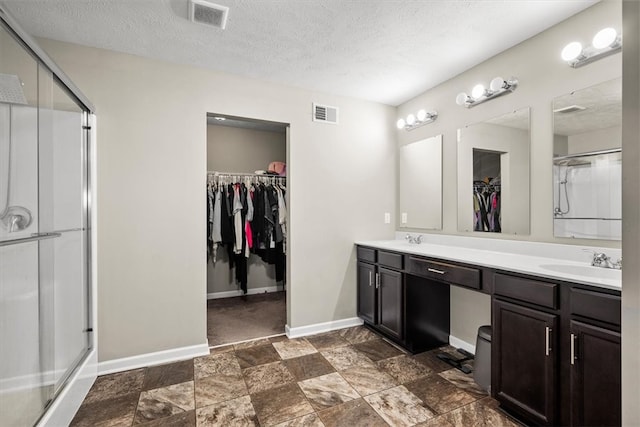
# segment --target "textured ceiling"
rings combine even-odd
[[[230,8],[226,31],[190,22],[187,18],[188,0],[4,0],[6,7],[31,35],[192,65],[313,90],[397,105],[513,46],[597,2],[597,0],[453,0],[447,1],[401,0],[218,0],[214,1]]]
[[[622,85],[621,78],[619,78],[587,88],[575,91],[569,94],[554,99],[553,106],[554,110],[573,105],[584,106],[585,110],[568,113],[554,113],[554,134],[568,136],[617,126],[621,126],[622,116]]]

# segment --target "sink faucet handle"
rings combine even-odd
[[[613,268],[620,269],[621,271],[622,267],[622,257],[621,257],[614,263],[613,264]]]
[[[422,241],[422,235],[418,235],[414,240],[417,244],[420,244]]]

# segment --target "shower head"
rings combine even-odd
[[[17,75],[6,74],[0,73],[0,103],[17,104],[27,105],[27,101],[23,90],[22,83]]]

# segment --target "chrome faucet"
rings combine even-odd
[[[410,244],[418,244],[422,243],[422,239],[421,241],[422,236],[421,235],[413,236],[409,234],[407,234],[405,238]]]
[[[597,267],[613,269],[617,269],[622,270],[622,257],[615,262],[612,261],[611,258],[604,253],[600,252],[596,252],[585,250],[593,254],[591,265]]]

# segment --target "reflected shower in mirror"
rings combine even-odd
[[[530,139],[529,108],[524,108],[498,117],[458,129],[458,230],[487,232],[509,234],[529,234],[530,191],[529,168]]]
[[[442,134],[399,147],[399,196],[401,219],[400,227],[438,230],[442,228]]]
[[[554,131],[554,159],[553,163],[554,201],[554,236],[559,237],[616,240],[621,240],[621,134],[622,88],[621,79],[618,78],[556,98],[553,103]]]

